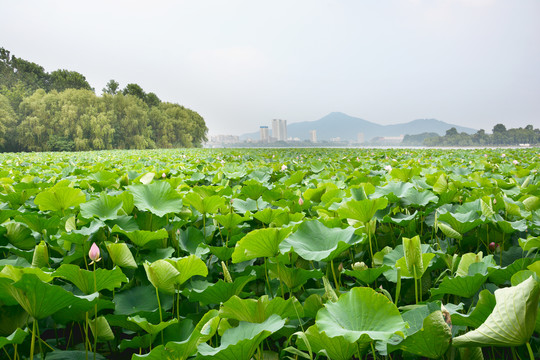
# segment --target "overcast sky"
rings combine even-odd
[[[240,134],[256,131],[260,125],[269,125],[273,118],[287,119],[289,123],[316,120],[335,110],[381,124],[401,123],[420,118],[434,118],[451,123],[490,131],[496,123],[504,123],[507,127],[540,126],[540,0],[348,0],[289,0],[257,1],[253,0],[125,1],[50,1],[0,0],[0,44],[14,55],[40,64],[48,71],[67,69],[83,73],[98,95],[109,79],[115,79],[123,87],[129,83],[138,83],[146,92],[154,92],[164,101],[179,103],[200,113],[206,121],[210,134]]]

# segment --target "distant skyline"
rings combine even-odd
[[[296,122],[317,120],[332,112],[341,112],[383,125],[408,122],[416,119],[433,118],[449,123],[490,131],[496,123],[502,123],[509,127],[540,126],[540,0],[396,0],[378,1],[356,0],[238,1],[199,0],[181,1],[105,1],[79,2],[63,0],[41,1],[35,0],[1,1],[0,44],[14,55],[40,64],[48,71],[67,69],[83,73],[98,95],[110,79],[117,80],[122,88],[129,83],[137,83],[147,92],[154,92],[164,101],[178,103],[196,111],[204,117],[211,135],[224,134],[238,135],[257,131],[261,125],[271,125],[272,119],[286,119],[289,125]]]

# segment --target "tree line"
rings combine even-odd
[[[459,133],[454,127],[446,131],[445,136],[440,136],[435,133],[425,133],[414,135],[405,135],[402,145],[446,146],[513,146],[521,144],[540,145],[540,129],[534,129],[532,125],[528,125],[524,128],[514,128],[506,129],[505,125],[501,124],[496,124],[492,130],[492,134],[488,134],[482,128],[472,135],[464,132]]]
[[[138,84],[129,84],[121,90],[118,82],[110,80],[102,91],[102,96],[97,96],[83,75],[75,71],[59,70],[48,73],[39,65],[11,55],[9,51],[0,47],[0,151],[77,151],[115,149],[134,149],[188,147],[199,147],[206,139],[207,129],[204,119],[196,112],[179,105],[161,101],[155,93],[146,93]]]

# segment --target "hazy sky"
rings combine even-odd
[[[434,118],[454,124],[491,130],[497,122],[512,127],[540,124],[540,1],[536,0],[334,0],[279,0],[101,1],[0,0],[0,44],[14,55],[40,64],[48,71],[67,69],[83,73],[98,95],[109,79],[116,79],[122,87],[129,83],[138,83],[146,92],[155,92],[162,100],[178,103],[199,112],[206,120],[210,134],[239,134],[256,131],[260,125],[270,125],[272,118],[287,119],[289,123],[316,120],[335,110],[381,124],[401,123],[420,118]]]

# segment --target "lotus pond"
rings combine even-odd
[[[0,358],[5,359],[334,359],[540,359],[540,277],[540,152],[534,149],[430,150],[392,149],[304,149],[111,151],[107,152],[0,154]]]

